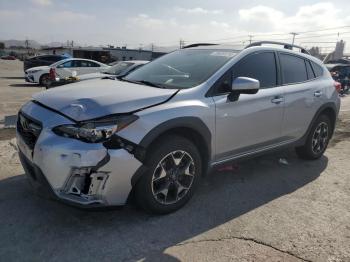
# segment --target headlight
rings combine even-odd
[[[78,139],[89,143],[97,143],[105,141],[109,139],[112,135],[121,130],[139,118],[135,115],[127,115],[125,116],[117,116],[98,119],[79,123],[80,124],[68,125],[63,125],[53,128],[53,132],[60,136]]]

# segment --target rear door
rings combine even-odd
[[[80,60],[81,65],[80,70],[80,74],[86,74],[90,73],[99,72],[100,67],[101,68],[99,64],[91,61],[84,60]]]
[[[282,134],[292,140],[298,139],[304,135],[318,109],[322,105],[322,101],[324,96],[324,92],[320,78],[323,68],[314,63],[309,60],[294,54],[279,52],[279,58],[281,67],[283,86],[284,84],[285,102],[285,111],[283,119]]]
[[[276,53],[268,51],[264,51],[248,55],[240,61],[219,80],[215,89],[217,93],[213,97],[216,107],[216,159],[218,162],[226,160],[236,156],[256,151],[282,142],[281,133],[281,126],[283,115],[284,106],[283,89],[279,84],[278,69],[276,62]],[[232,80],[239,76],[250,77],[260,81],[260,89],[257,94],[241,94],[238,100],[233,102],[229,100],[227,96],[231,87]]]

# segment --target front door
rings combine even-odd
[[[230,101],[225,93],[212,96],[216,106],[216,162],[224,161],[233,157],[264,149],[282,142],[281,127],[284,109],[284,98],[283,87],[279,85],[278,72],[276,64],[276,56],[274,52],[260,52],[246,56],[235,65],[221,80],[223,85],[230,83],[227,88],[230,88],[233,79],[237,77],[248,77],[256,79],[260,81],[260,89],[257,94],[241,94],[237,101]],[[221,91],[226,88],[221,88]]]

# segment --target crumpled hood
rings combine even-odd
[[[142,108],[147,107],[164,102],[178,91],[174,89],[163,89],[121,81],[108,79],[98,79],[94,80],[84,81],[58,87],[33,95],[34,100],[50,108],[58,111],[77,121],[81,121],[101,117],[112,114],[131,112]]]

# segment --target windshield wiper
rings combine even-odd
[[[140,83],[150,86],[160,88],[165,88],[165,87],[159,84],[155,83],[145,80],[140,80],[142,81],[135,81],[136,83]]]
[[[126,76],[117,76],[116,78],[121,81],[124,81],[137,84],[141,84],[154,87],[158,88],[162,88],[164,89],[165,87],[159,84],[155,83],[145,80],[136,81],[130,80],[123,78]]]

